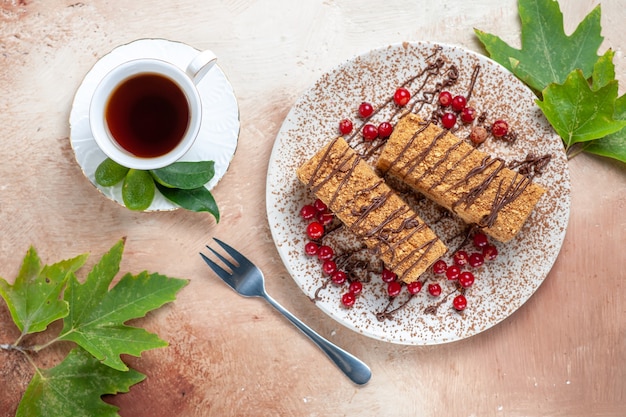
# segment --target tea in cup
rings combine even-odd
[[[200,130],[202,114],[202,103],[196,85],[215,63],[217,58],[210,50],[199,53],[190,63],[185,71],[173,64],[162,60],[149,58],[132,60],[122,64],[110,71],[97,86],[91,101],[89,116],[91,131],[96,143],[107,156],[119,164],[129,168],[145,170],[161,168],[179,160],[192,146]]]

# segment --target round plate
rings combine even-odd
[[[187,65],[200,51],[186,44],[160,39],[142,39],[116,48],[99,60],[87,74],[76,92],[70,116],[70,125],[71,131],[70,140],[77,161],[86,177],[106,196],[122,205],[121,184],[111,187],[102,187],[95,182],[95,169],[107,157],[98,147],[91,134],[89,122],[89,108],[92,95],[103,76],[115,67],[131,59],[144,58],[153,58],[165,60],[185,69]],[[194,144],[180,161],[206,161],[211,160],[215,162],[215,174],[211,181],[205,185],[208,190],[212,189],[225,174],[236,150],[240,126],[238,105],[233,89],[219,65],[215,65],[197,85],[202,101],[202,122],[199,134]],[[180,207],[161,196],[158,190],[151,205],[146,211],[171,210]]]
[[[503,67],[485,57],[457,47],[424,42],[394,45],[374,50],[352,59],[323,75],[294,105],[279,131],[270,160],[267,181],[267,207],[269,223],[276,246],[288,270],[306,295],[323,311],[345,326],[372,338],[400,344],[423,345],[444,343],[466,338],[488,329],[511,315],[535,292],[550,271],[562,245],[569,217],[570,191],[568,167],[561,140],[554,132],[535,103],[533,93]],[[540,156],[551,154],[551,160],[541,175],[533,180],[547,189],[519,234],[508,243],[493,242],[499,251],[498,257],[475,270],[476,282],[466,292],[468,306],[461,314],[453,309],[452,300],[457,292],[455,283],[427,272],[421,277],[425,283],[438,282],[444,288],[441,296],[433,297],[424,289],[410,300],[406,290],[390,303],[385,284],[377,276],[367,282],[352,308],[343,307],[340,296],[348,290],[346,286],[327,285],[318,260],[304,254],[306,222],[298,216],[302,206],[315,199],[296,178],[296,169],[338,134],[338,121],[350,117],[357,132],[362,122],[357,113],[358,105],[365,100],[381,110],[370,121],[376,125],[385,120],[398,121],[397,107],[390,100],[396,89],[408,80],[415,78],[407,87],[411,92],[422,91],[416,98],[427,103],[417,112],[425,119],[436,109],[436,97],[431,93],[454,66],[458,71],[458,82],[446,88],[453,94],[466,95],[470,90],[474,68],[480,67],[469,102],[480,114],[484,112],[488,122],[504,118],[519,137],[513,144],[491,138],[481,145],[481,150],[509,161],[522,160],[530,153]],[[453,216],[442,216],[442,210],[428,200],[407,197],[407,200],[450,248],[460,244],[459,237],[467,227]],[[373,145],[363,143],[359,132],[350,142],[362,155],[371,150]],[[467,137],[470,127],[462,125],[457,133],[458,137]],[[374,166],[377,153],[373,151],[365,159]],[[440,70],[425,68],[437,62],[444,63]],[[403,306],[380,320],[384,312],[389,312]]]

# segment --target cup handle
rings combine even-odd
[[[190,63],[187,67],[186,72],[189,76],[193,80],[194,84],[198,84],[202,79],[215,64],[217,60],[217,56],[210,50],[206,50],[199,53]]]

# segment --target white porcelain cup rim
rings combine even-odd
[[[217,59],[214,53],[208,50],[199,53],[189,64],[185,70],[169,62],[153,58],[140,58],[131,60],[119,65],[106,74],[97,86],[92,97],[89,110],[89,121],[92,135],[98,146],[107,156],[119,164],[128,168],[144,170],[158,169],[169,165],[181,159],[189,150],[195,141],[200,130],[202,115],[202,102],[196,86],[214,65]],[[149,158],[139,157],[127,151],[120,146],[111,135],[106,122],[105,111],[110,97],[117,87],[125,81],[140,74],[158,74],[171,80],[179,87],[186,97],[189,107],[189,120],[186,132],[177,146],[169,152],[161,156]]]

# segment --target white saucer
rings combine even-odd
[[[70,116],[70,140],[77,161],[85,175],[102,194],[122,205],[121,184],[111,187],[102,187],[95,182],[95,169],[107,157],[98,147],[92,136],[88,118],[91,98],[97,85],[105,74],[118,65],[129,60],[139,58],[154,58],[168,61],[184,69],[196,54],[200,51],[186,44],[160,39],[141,39],[116,48],[99,60],[85,76],[75,95]],[[212,180],[204,186],[211,190],[225,174],[237,148],[240,125],[238,104],[233,89],[219,65],[215,65],[197,86],[202,100],[202,122],[199,135],[191,149],[181,160],[186,161],[204,161],[211,160],[215,162],[215,174]],[[157,190],[153,203],[146,211],[171,210],[180,207],[164,198]]]

